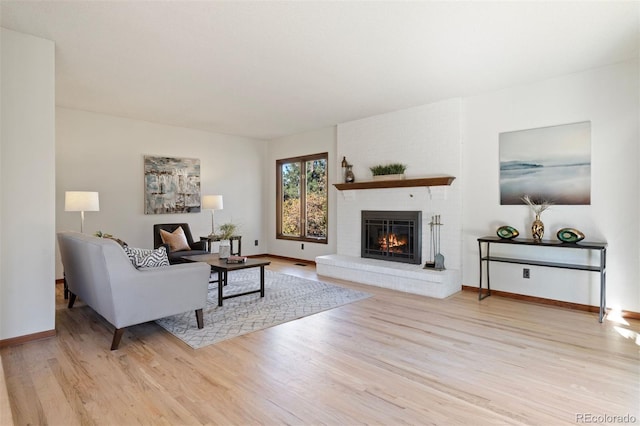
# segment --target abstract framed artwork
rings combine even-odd
[[[200,191],[200,159],[148,156],[144,156],[145,214],[195,213],[200,211],[201,206]]]
[[[591,121],[500,133],[499,136],[500,185],[500,205],[524,204],[522,197],[527,194],[534,201],[547,201],[556,205],[589,205],[591,201]]]

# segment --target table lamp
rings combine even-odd
[[[98,192],[82,191],[65,191],[65,211],[80,211],[81,215],[81,233],[83,232],[84,224],[84,211],[99,211],[99,199]]]
[[[223,209],[223,195],[205,195],[202,199],[202,208],[211,210],[212,231],[209,237],[215,237],[214,215],[214,211]]]

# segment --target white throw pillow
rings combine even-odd
[[[169,266],[169,262],[165,246],[162,246],[154,250],[150,249],[134,248],[125,245],[124,250],[135,268],[145,268],[154,267]]]

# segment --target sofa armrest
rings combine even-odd
[[[194,241],[190,248],[193,250],[200,250],[207,251],[207,247],[208,241],[206,240],[201,240],[199,241]]]

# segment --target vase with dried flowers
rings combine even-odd
[[[548,201],[544,200],[538,202],[531,199],[529,195],[525,195],[522,199],[530,208],[535,215],[535,218],[532,224],[532,234],[534,242],[540,243],[544,234],[544,224],[540,218],[541,213],[550,208],[552,203]]]

